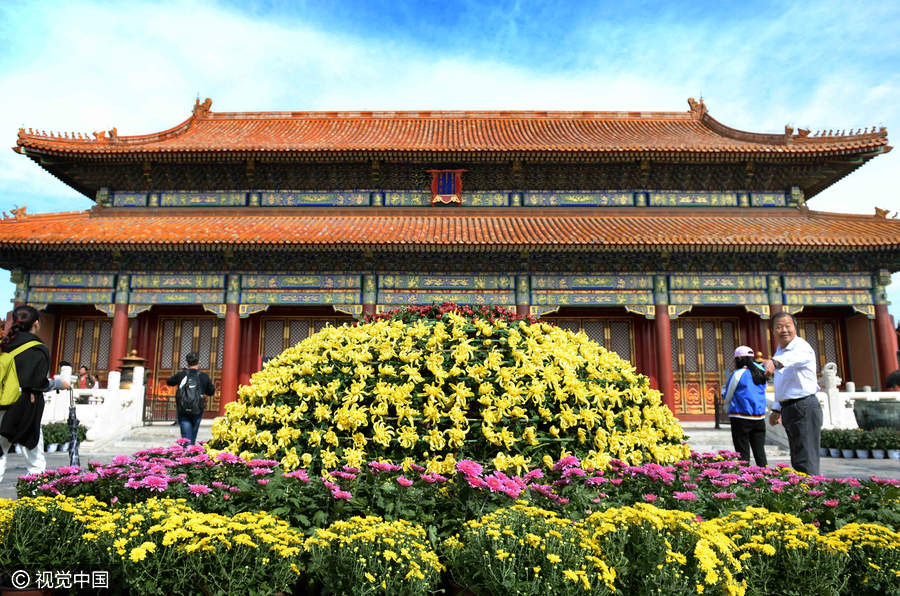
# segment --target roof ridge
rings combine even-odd
[[[571,110],[393,110],[289,111],[211,112],[205,117],[213,120],[314,119],[439,119],[443,120],[450,119],[495,119],[499,120],[514,119],[619,119],[624,120],[647,119],[660,119],[687,120],[692,118],[689,112],[661,111],[623,111]]]

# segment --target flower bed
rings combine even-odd
[[[257,375],[216,426],[212,445],[157,448],[82,468],[68,467],[19,478],[19,501],[0,502],[0,567],[5,569],[107,568],[123,591],[150,593],[271,594],[292,589],[299,593],[422,594],[438,590],[483,593],[651,594],[659,588],[671,594],[875,594],[900,592],[900,484],[897,480],[810,477],[783,467],[761,468],[740,463],[735,453],[697,454],[681,442],[681,430],[655,392],[628,364],[583,337],[500,311],[447,306],[390,312],[362,326],[326,330],[286,352]]]

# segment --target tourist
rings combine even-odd
[[[735,368],[723,389],[723,399],[731,424],[731,431],[734,448],[749,465],[751,448],[756,465],[763,467],[768,465],[764,447],[766,431],[765,427],[766,401],[766,380],[765,369],[754,360],[754,352],[749,346],[739,346],[734,352]]]
[[[63,376],[63,368],[69,367],[71,373],[71,364],[65,360],[61,360],[59,364],[60,373],[54,376],[50,381],[49,391],[57,391],[69,389],[71,388],[70,379]]]
[[[212,396],[215,392],[215,388],[207,374],[199,371],[199,354],[193,351],[184,356],[187,366],[184,370],[173,375],[167,381],[167,385],[179,387],[176,391],[176,420],[179,424],[182,438],[188,439],[190,444],[195,444],[198,431],[205,407],[205,400],[201,396]],[[199,405],[191,406],[184,404],[185,395],[188,403],[195,399],[199,400]]]
[[[22,445],[29,475],[45,472],[46,462],[43,451],[43,438],[41,430],[41,423],[44,407],[44,393],[51,385],[47,377],[50,366],[50,357],[48,349],[35,334],[40,329],[39,314],[35,308],[22,304],[13,310],[12,323],[0,343],[3,352],[15,353],[16,349],[30,342],[39,342],[13,356],[21,392],[17,402],[0,409],[0,483],[5,475],[9,449],[12,444]]]
[[[896,370],[887,375],[884,383],[885,387],[885,391],[900,391],[900,370]]]
[[[88,372],[88,368],[84,365],[82,365],[79,370],[78,377],[75,388],[80,389],[94,389],[99,387],[99,383],[97,378]]]
[[[812,475],[819,475],[819,448],[823,413],[817,398],[816,356],[809,343],[797,335],[796,319],[788,312],[779,312],[771,318],[771,328],[778,345],[775,355],[764,363],[767,374],[774,377],[775,400],[770,417],[770,424],[774,426],[781,421],[785,429],[789,444],[791,464],[795,470]]]

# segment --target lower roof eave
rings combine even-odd
[[[874,245],[849,245],[743,244],[639,244],[579,243],[513,244],[480,243],[476,244],[464,242],[448,244],[420,243],[326,243],[320,244],[302,243],[229,243],[225,242],[207,243],[60,243],[56,244],[20,243],[5,243],[0,240],[0,251],[29,252],[43,252],[65,250],[91,251],[158,252],[214,252],[227,250],[260,251],[348,252],[352,251],[417,252],[520,252],[524,250],[534,253],[545,252],[718,252],[722,253],[773,252],[885,252],[900,251],[900,244]]]

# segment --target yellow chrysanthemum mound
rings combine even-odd
[[[645,461],[672,462],[688,456],[681,429],[660,396],[630,364],[586,337],[545,323],[523,321],[497,309],[483,312],[435,307],[428,313],[404,311],[391,317],[355,326],[329,327],[289,349],[271,361],[239,390],[239,397],[214,424],[209,449],[279,459],[286,468],[332,469],[345,464],[356,467],[374,459],[425,462],[431,472],[451,472],[459,459],[491,460],[502,469],[575,453],[584,460],[585,467],[603,468],[612,457],[637,465]]]

